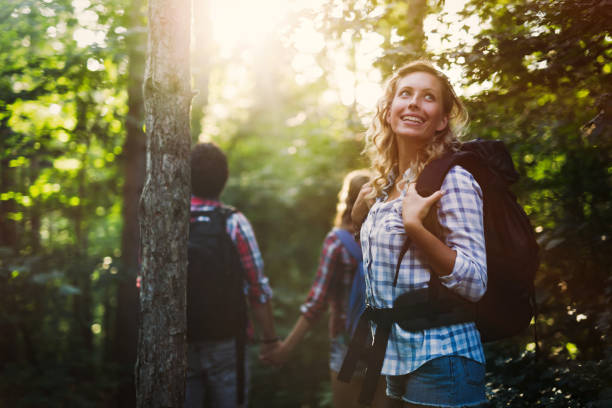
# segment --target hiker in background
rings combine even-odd
[[[362,186],[370,180],[370,173],[366,170],[355,170],[345,176],[342,188],[338,195],[337,211],[333,228],[325,238],[316,276],[305,303],[300,308],[301,314],[292,330],[276,350],[263,356],[264,361],[278,365],[284,364],[289,358],[290,354],[297,346],[314,323],[325,311],[329,305],[330,312],[328,325],[331,346],[330,355],[330,363],[331,379],[334,407],[339,408],[358,407],[357,397],[361,387],[365,365],[358,366],[358,373],[349,384],[337,381],[337,375],[345,355],[351,336],[347,313],[354,283],[359,261],[352,252],[356,250],[359,259],[361,258],[360,249],[353,236],[355,232],[350,216],[353,205]],[[380,407],[384,398],[384,379],[381,379],[373,407]],[[358,286],[363,290],[363,284]]]
[[[467,112],[455,93],[446,76],[427,62],[417,61],[398,69],[388,82],[367,135],[367,146],[376,175],[369,187],[363,189],[353,211],[353,222],[361,226],[360,233],[368,302],[375,308],[391,308],[400,295],[414,293],[437,282],[469,301],[477,302],[487,289],[487,266],[483,225],[483,205],[481,188],[470,173],[460,166],[452,167],[444,179],[441,189],[424,198],[415,191],[415,182],[428,161],[459,148],[457,137],[467,122]],[[479,331],[472,321],[416,331],[406,331],[397,323],[392,323],[381,370],[387,381],[387,395],[398,401],[398,406],[412,407],[427,406],[462,407],[486,403],[484,378],[485,360]],[[437,218],[442,235],[441,239],[424,227],[425,219],[430,210]],[[404,256],[398,261],[405,239],[410,243]],[[399,271],[396,275],[396,266],[399,261]]]
[[[245,354],[247,331],[252,335],[252,329],[246,317],[246,298],[248,298],[252,313],[263,335],[261,353],[265,353],[279,345],[279,339],[276,335],[270,303],[272,292],[267,279],[263,272],[263,261],[250,223],[242,213],[220,202],[219,198],[228,178],[228,166],[225,154],[214,143],[201,143],[193,147],[191,154],[191,177],[192,187],[187,300],[188,364],[185,407],[228,407],[247,406],[248,370]]]

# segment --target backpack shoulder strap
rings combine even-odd
[[[190,213],[192,218],[204,215],[210,217],[210,216],[219,217],[222,221],[222,225],[226,225],[228,220],[231,215],[237,212],[236,208],[223,204],[213,208],[209,210],[201,211],[193,211]]]
[[[227,219],[233,213],[237,212],[237,209],[232,206],[221,204],[221,205],[210,208],[211,209],[190,211],[191,217],[203,215],[210,215],[211,213],[215,213],[223,215],[223,217]]]
[[[430,195],[435,191],[439,190],[446,175],[455,162],[457,154],[461,152],[448,152],[442,156],[429,162],[423,169],[416,182],[416,190],[420,195],[425,197]]]
[[[416,183],[416,190],[421,196],[426,197],[440,189],[447,174],[453,166],[460,165],[470,172],[480,184],[480,179],[490,179],[486,164],[477,154],[470,151],[461,150],[457,152],[449,152],[431,161],[423,168]],[[409,247],[410,241],[406,240],[403,245],[397,261],[393,287],[397,284],[401,262]]]
[[[490,171],[486,163],[478,154],[471,151],[463,150],[461,151],[448,153],[439,158],[433,160],[425,166],[418,179],[416,185],[416,190],[420,195],[425,197],[430,195],[440,189],[447,174],[453,166],[460,165],[473,175],[476,180],[480,182],[481,179],[488,182],[488,174]]]
[[[362,255],[361,250],[359,244],[355,240],[352,234],[346,230],[342,229],[335,229],[334,234],[339,238],[343,245],[349,252],[353,258],[355,258],[358,262],[362,262]]]
[[[233,214],[237,212],[236,208],[232,206],[224,204],[221,204],[220,206],[215,209],[215,210],[220,212],[226,220]]]

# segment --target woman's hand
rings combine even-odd
[[[273,365],[278,367],[284,365],[288,361],[290,352],[289,347],[285,341],[282,342],[280,341],[276,343],[275,342],[274,346],[266,350],[262,350],[259,355],[260,360],[266,364]]]
[[[402,203],[402,215],[404,227],[408,234],[415,229],[423,226],[423,221],[434,204],[443,196],[444,192],[439,190],[427,197],[422,197],[416,190],[416,183],[409,183],[406,193]]]
[[[374,203],[374,198],[370,198],[368,197],[371,193],[373,189],[372,185],[369,183],[365,183],[362,187],[353,206],[351,213],[351,218],[354,225],[358,230],[363,222],[367,216],[369,210]]]

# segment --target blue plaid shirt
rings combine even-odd
[[[446,231],[445,244],[457,252],[452,273],[439,278],[442,284],[471,301],[478,301],[485,293],[487,281],[486,256],[483,223],[482,194],[480,187],[471,174],[460,166],[455,166],[447,173],[441,188],[445,192],[437,206],[438,219],[443,231]],[[419,255],[419,249],[414,245],[410,246],[401,263],[397,285],[393,287],[396,263],[406,236],[401,215],[402,201],[405,191],[400,197],[389,202],[384,202],[386,197],[379,197],[371,209],[360,231],[368,301],[375,307],[386,308],[392,307],[394,300],[402,293],[427,287],[430,277],[430,268]],[[382,375],[403,375],[414,371],[426,362],[441,356],[458,355],[483,363],[485,362],[480,335],[474,323],[470,322],[416,332],[403,331],[396,323],[392,328],[382,369]]]

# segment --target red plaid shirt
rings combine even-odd
[[[339,312],[344,316],[346,315],[347,303],[353,279],[357,266],[357,262],[343,245],[332,229],[327,235],[324,241],[319,263],[316,275],[305,303],[301,305],[300,310],[305,317],[310,320],[316,320],[327,308],[329,303]]]

